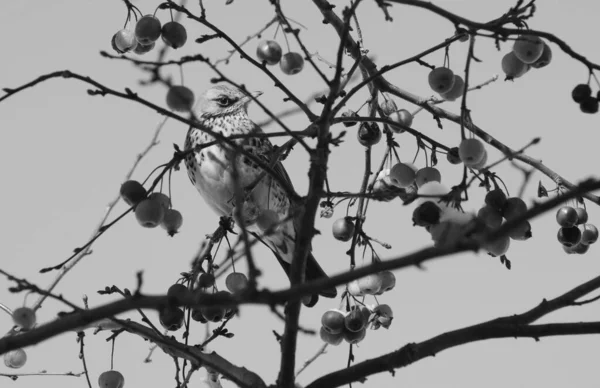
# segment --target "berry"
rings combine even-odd
[[[319,298],[318,294],[313,294],[311,295],[307,295],[302,298],[302,303],[307,307],[313,307],[318,302]]]
[[[155,43],[153,42],[147,45],[146,45],[139,43],[136,45],[133,51],[135,54],[142,55],[146,53],[151,51],[155,47]]]
[[[137,220],[143,227],[150,228],[155,228],[161,223],[164,216],[164,209],[162,205],[157,201],[153,201],[148,199],[145,199],[138,204],[135,209],[135,215]]]
[[[357,280],[354,280],[349,283],[348,282],[347,288],[349,293],[354,296],[360,296],[364,295],[359,285]]]
[[[500,212],[503,210],[506,205],[507,199],[506,195],[504,193],[501,189],[494,189],[487,193],[484,202],[489,206]]]
[[[7,367],[15,369],[22,368],[20,367],[24,366],[27,360],[27,355],[23,349],[19,348],[8,352],[4,354],[4,362]]]
[[[348,110],[341,114],[342,117],[355,117],[357,116],[356,112],[355,112],[351,110]],[[342,124],[346,127],[351,127],[356,125],[358,123],[355,121],[346,121]]]
[[[401,109],[391,113],[388,117],[390,120],[399,124],[409,127],[411,126],[413,121],[413,117],[411,113],[405,109]],[[395,126],[391,126],[392,130],[397,133],[401,133],[405,132],[405,129]]]
[[[174,209],[165,209],[163,219],[161,223],[161,227],[167,231],[170,236],[174,236],[182,226],[182,216],[180,212]]]
[[[572,99],[577,103],[578,103],[582,102],[585,98],[590,97],[592,92],[590,86],[587,84],[578,84],[572,91]]]
[[[298,73],[303,70],[304,64],[304,59],[299,53],[295,52],[289,52],[282,56],[280,63],[280,67],[283,73],[289,75],[294,75]]]
[[[488,154],[486,150],[484,150],[484,155],[482,159],[477,163],[476,163],[472,165],[468,167],[470,167],[474,169],[480,170],[484,168],[487,163],[488,158]]]
[[[412,219],[414,225],[422,226],[426,227],[437,224],[439,223],[442,214],[442,210],[438,205],[431,201],[426,201],[421,204],[414,209]]]
[[[517,58],[526,64],[530,64],[534,63],[542,56],[544,49],[544,43],[539,37],[535,36],[520,36],[515,42],[513,46],[513,52]]]
[[[502,59],[501,64],[502,69],[506,75],[507,79],[511,79],[518,78],[525,74],[529,70],[529,66],[523,62],[511,51],[505,55]]]
[[[170,286],[167,292],[167,296],[170,297],[177,299],[183,299],[188,296],[190,292],[186,286],[182,284],[178,283],[177,283]]]
[[[135,36],[134,32],[130,30],[126,29],[121,29],[115,34],[114,39],[114,47],[118,53],[122,54],[128,52],[132,50],[136,47],[138,43]]]
[[[181,47],[186,43],[187,39],[187,33],[185,28],[182,24],[172,21],[167,23],[162,26],[161,33],[162,39],[164,43],[172,48],[177,49]]]
[[[282,57],[282,50],[280,45],[276,41],[270,40],[265,40],[258,43],[256,54],[258,58],[261,62],[266,62],[267,65],[273,65],[278,64]]]
[[[381,139],[382,133],[379,127],[376,123],[362,123],[359,128],[357,132],[357,136],[358,140],[363,146],[368,147],[372,146],[378,143]]]
[[[524,241],[532,237],[531,228],[531,224],[527,221],[523,221],[525,222],[520,223],[513,228],[509,233],[509,237],[514,240]]]
[[[504,236],[496,239],[490,242],[483,244],[482,247],[494,256],[499,256],[503,255],[508,251],[510,244],[510,240],[509,236]]]
[[[14,310],[12,315],[13,321],[16,325],[20,326],[22,329],[27,330],[32,329],[36,322],[36,315],[34,310],[30,308],[26,307],[21,307]]]
[[[581,242],[576,245],[572,247],[566,247],[566,248],[570,250],[572,252],[570,253],[585,254],[589,249],[589,245],[585,244],[582,244]],[[565,247],[565,246],[563,244],[563,247]]]
[[[459,98],[462,97],[464,90],[464,81],[462,77],[458,75],[454,75],[454,82],[452,87],[449,91],[445,93],[441,93],[441,97],[448,101],[454,101]]]
[[[455,165],[462,163],[462,162],[459,155],[459,149],[458,147],[454,147],[450,149],[449,149],[446,155],[447,157],[447,161],[452,164]]]
[[[347,330],[346,329],[343,333],[343,337],[348,343],[352,344],[356,344],[362,341],[366,336],[366,327],[358,331],[354,332]]]
[[[321,319],[322,327],[328,332],[332,334],[337,334],[341,333],[344,329],[345,325],[345,315],[338,310],[332,309],[327,311],[322,315]]]
[[[584,244],[589,245],[595,243],[598,239],[599,233],[597,228],[592,224],[584,224],[582,227],[581,239],[581,243]]]
[[[153,192],[155,193],[151,193],[148,197],[149,200],[155,201],[161,205],[165,210],[169,208],[171,203],[171,202],[170,198],[166,195],[162,193],[158,192]]]
[[[161,24],[159,20],[155,16],[151,15],[146,15],[141,18],[138,21],[135,28],[135,35],[138,42],[144,45],[148,45],[156,41],[160,37],[161,33]]]
[[[99,377],[98,382],[100,388],[123,388],[124,384],[124,379],[123,375],[119,372],[114,370],[110,370],[102,373]]]
[[[568,247],[572,247],[576,245],[581,241],[582,233],[578,227],[573,226],[571,227],[564,227],[560,228],[557,234],[557,238],[559,242]]]
[[[352,239],[354,232],[354,225],[350,217],[345,217],[337,220],[333,223],[332,228],[332,232],[334,237],[338,240],[346,242]]]
[[[398,109],[396,103],[391,99],[387,99],[383,101],[383,102],[378,105],[385,116],[387,116],[399,110]]]
[[[579,103],[580,105],[580,109],[583,113],[594,114],[598,112],[599,108],[599,103],[597,99],[591,96],[585,98]]]
[[[182,309],[178,307],[172,307],[170,306],[162,308],[159,312],[159,320],[161,324],[165,330],[173,331],[177,331],[182,327],[184,319],[184,313]]]
[[[192,308],[191,311],[191,318],[195,321],[202,323],[206,323],[208,322],[200,310],[201,309],[196,308]]]
[[[517,197],[508,198],[503,209],[503,215],[506,220],[517,218],[523,214],[527,211],[527,206],[523,200]]]
[[[460,225],[448,221],[444,221],[430,227],[429,231],[434,242],[434,246],[437,247],[441,246],[450,241],[453,241],[461,236],[462,232]]]
[[[215,278],[213,274],[204,273],[199,276],[198,281],[198,287],[202,288],[206,288],[214,286],[215,282]]]
[[[495,208],[489,205],[486,205],[478,210],[477,216],[490,228],[494,229],[500,227],[502,223],[502,214]]]
[[[417,187],[421,187],[426,183],[434,181],[437,182],[441,182],[441,175],[438,169],[431,167],[426,167],[421,169],[416,172],[415,180]]]
[[[542,68],[546,66],[551,63],[552,57],[552,52],[550,46],[544,42],[543,45],[543,51],[541,56],[535,62],[531,64],[532,67],[537,69]]]
[[[391,290],[395,287],[396,281],[395,275],[390,271],[386,270],[379,273],[382,283],[379,292],[375,295],[380,295],[386,292]]]
[[[344,337],[344,336],[341,330],[339,333],[333,333],[328,331],[325,327],[321,327],[319,334],[322,341],[330,345],[337,346],[343,341]]]
[[[483,144],[480,140],[474,138],[470,138],[462,141],[459,147],[459,156],[461,160],[467,167],[471,167],[475,165],[483,160],[485,153],[485,148]]]
[[[358,309],[353,309],[355,310],[350,311],[348,315],[344,319],[344,323],[347,330],[353,332],[357,332],[363,329],[366,325],[364,316],[362,312]]]
[[[128,205],[133,206],[137,205],[141,201],[146,198],[147,193],[145,189],[142,184],[137,181],[133,180],[129,180],[122,184],[120,190],[120,194],[123,199]]]
[[[359,279],[358,280],[358,284],[362,294],[373,295],[380,291],[382,283],[382,280],[378,274],[371,274]]]
[[[232,293],[237,293],[245,290],[248,285],[248,281],[247,277],[243,273],[237,272],[231,272],[226,278],[226,286],[228,290]]]
[[[214,322],[218,322],[222,320],[226,311],[223,307],[216,305],[212,305],[214,306],[205,306],[200,309],[201,312],[204,317],[209,321]]]
[[[411,185],[415,181],[417,168],[411,164],[400,163],[396,163],[390,171],[390,177],[391,183],[400,188],[405,188]]]
[[[175,111],[182,112],[189,112],[192,108],[194,103],[195,97],[193,92],[187,87],[178,85],[179,86],[173,86],[169,89],[167,94],[166,99],[167,106],[171,109]]]
[[[383,327],[387,329],[391,324],[393,317],[393,312],[390,306],[386,304],[379,304],[374,308],[375,320],[380,323]]]
[[[256,220],[257,225],[261,230],[265,231],[270,230],[278,225],[280,221],[278,213],[273,210],[269,209],[264,209],[261,213]]]
[[[585,208],[579,207],[575,208],[575,209],[577,213],[577,224],[583,224],[587,223],[588,219],[588,214]]]
[[[454,77],[454,73],[449,68],[443,67],[438,67],[431,71],[428,76],[428,81],[431,88],[436,92],[441,94],[449,92],[452,88],[455,81]]]
[[[566,206],[559,208],[556,214],[556,219],[558,224],[562,227],[570,227],[578,224],[578,213],[573,207],[569,206]]]

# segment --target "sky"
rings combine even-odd
[[[88,86],[75,80],[53,79],[0,102],[0,164],[3,170],[0,203],[5,204],[0,225],[0,268],[44,287],[56,274],[40,274],[38,269],[59,263],[85,243],[139,152],[146,146],[162,117],[144,106],[109,96],[88,96]],[[565,254],[556,239],[558,227],[551,212],[532,221],[533,238],[525,242],[512,242],[508,255],[514,267],[509,271],[487,254],[463,254],[425,264],[425,270],[412,268],[396,271],[397,287],[378,299],[392,307],[395,317],[389,330],[370,331],[354,352],[359,362],[454,329],[530,309],[544,298],[552,298],[598,275],[600,268],[597,245],[584,256]],[[0,3],[0,28],[3,38],[3,58],[0,62],[0,87],[15,87],[49,72],[67,69],[119,90],[129,87],[150,101],[165,107],[165,87],[139,85],[146,75],[129,63],[100,57],[99,50],[110,51],[110,37],[124,25],[126,10],[121,1],[57,0],[52,2],[25,0]],[[587,80],[587,69],[552,45],[553,61],[547,68],[530,72],[513,83],[500,80],[468,95],[474,123],[513,148],[519,148],[538,136],[543,140],[528,153],[573,182],[596,175],[599,115],[584,115],[570,98],[572,87]],[[595,387],[599,336],[561,338],[492,340],[456,347],[391,374],[371,375],[363,386],[450,387]],[[186,270],[202,239],[218,226],[218,216],[209,209],[181,170],[172,176],[173,206],[184,214],[182,231],[172,239],[161,229],[143,229],[130,214],[94,243],[93,253],[82,260],[55,290],[79,305],[86,294],[92,308],[119,298],[96,293],[106,286],[136,288],[136,271],[144,270],[143,293],[162,294]],[[412,56],[452,36],[454,25],[423,10],[397,6],[390,10],[395,22],[387,23],[373,1],[364,1],[358,13],[365,46],[380,66]],[[282,332],[284,324],[265,307],[245,306],[228,327],[236,337],[216,340],[211,348],[234,363],[259,373],[268,384],[275,381],[279,365],[279,348],[272,331]],[[600,51],[591,27],[597,23],[600,3],[593,0],[562,1],[542,0],[529,26],[552,32],[595,63],[600,62]],[[377,250],[384,261],[431,245],[428,233],[411,225],[412,208],[396,202],[370,204],[365,227],[368,234],[393,245],[391,250]],[[126,386],[175,386],[172,358],[157,350],[150,364],[143,363],[150,345],[134,335],[118,336],[113,367],[124,374]],[[269,2],[237,0],[225,7],[224,2],[206,2],[208,19],[240,43],[274,17]],[[19,373],[82,371],[76,335],[73,331],[27,349],[28,361]],[[287,2],[282,5],[286,14],[306,27],[300,34],[310,51],[333,63],[338,39],[311,2]],[[355,139],[353,126],[341,147],[332,150],[328,172],[332,191],[358,190],[363,173],[363,148]],[[275,113],[292,107],[264,74],[234,55],[229,65],[220,65],[225,74],[250,89],[264,91],[261,101]],[[313,240],[313,252],[327,273],[334,274],[348,269],[347,244],[331,238],[331,223],[345,212],[337,208],[333,219],[318,219],[316,226],[322,233]],[[173,144],[183,145],[187,127],[170,119],[160,135],[159,141],[132,176],[142,181],[152,169],[172,158]],[[498,17],[514,3],[510,1],[445,0],[433,2],[472,20],[485,21]],[[497,51],[493,41],[479,38],[474,52],[482,62],[472,64],[471,83],[481,83],[500,73],[500,58],[512,48],[507,42]],[[198,46],[193,40],[210,31],[185,19],[189,40],[185,47],[169,54],[170,59],[199,52],[214,61],[227,55],[228,43],[216,39]],[[87,332],[85,350],[92,384],[110,365],[111,347],[106,334]],[[388,79],[408,91],[426,97],[433,94],[427,83],[427,68],[412,63],[389,73]],[[298,377],[303,386],[323,374],[346,367],[348,346],[333,347]],[[275,67],[274,72],[301,100],[325,88],[315,72],[307,66],[299,75],[285,76]],[[448,145],[459,145],[460,127],[446,121],[441,131],[430,115],[417,114],[412,127]],[[263,273],[259,285],[276,290],[286,287],[288,281],[268,250],[258,247],[254,253]],[[66,388],[87,386],[84,378],[46,376],[2,380],[2,386],[29,388],[44,384]],[[299,146],[284,163],[298,193],[305,194],[309,159]],[[215,75],[205,64],[193,64],[184,67],[184,84],[200,95]],[[559,311],[544,318],[542,323],[599,320],[596,304]],[[338,306],[338,300],[322,300],[314,309],[302,309],[301,325],[318,330],[322,312]],[[12,308],[33,303],[36,297],[8,293],[9,283],[3,277],[0,281],[0,302]],[[317,337],[299,334],[298,367],[318,350],[322,342]],[[495,169],[515,196],[522,184],[522,174],[508,163]],[[450,186],[459,182],[463,168],[450,165],[440,156],[441,181]],[[462,73],[468,44],[456,42],[450,49],[450,67]],[[535,197],[538,179],[549,189],[555,188],[549,179],[536,172],[522,197],[529,205]],[[414,138],[405,133],[397,136],[401,158],[411,159],[416,151]],[[48,322],[66,307],[49,300],[38,313],[38,322]],[[474,187],[464,208],[474,210],[482,205],[484,191]],[[284,118],[287,125],[299,131],[309,123],[301,113]],[[139,0],[134,3],[146,14],[152,13],[159,2]],[[191,337],[195,342],[203,340],[206,328],[195,323]],[[382,142],[373,148],[374,165],[382,158],[386,146]],[[443,61],[443,52],[437,52],[423,59],[440,67]],[[257,106],[250,106],[250,116],[257,122],[267,117]],[[357,110],[367,97],[362,92],[348,105]],[[592,224],[600,217],[597,206],[587,206]],[[203,370],[192,379],[193,386],[202,387]],[[458,114],[459,101],[441,105]],[[2,313],[0,323],[9,330],[11,319]],[[500,159],[500,153],[488,147],[490,160]],[[252,55],[258,41],[252,40],[245,48]],[[127,209],[120,202],[110,219]],[[199,14],[198,2],[190,1],[190,11]],[[397,101],[399,107],[414,110],[407,102]],[[170,69],[173,79],[180,82],[178,70]],[[161,21],[168,20],[168,12],[158,11]],[[149,311],[150,318],[158,324],[157,314]],[[332,128],[334,134],[346,128],[339,125]],[[281,31],[276,39],[285,47]],[[152,60],[155,51],[141,58]],[[263,36],[272,38],[273,27]],[[299,50],[291,38],[290,49]],[[272,124],[265,131],[280,130]],[[134,312],[123,316],[138,319]],[[347,3],[339,1],[337,12]],[[10,372],[0,365],[0,374]],[[323,62],[318,64],[331,75]]]

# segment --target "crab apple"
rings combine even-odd
[[[591,87],[587,84],[579,84],[575,86],[575,87],[572,91],[572,98],[576,103],[580,103],[581,102],[586,98],[591,96],[592,92]]]
[[[177,283],[170,286],[167,292],[167,296],[170,297],[178,299],[183,299],[187,297],[190,292],[188,288],[184,285],[179,283]]]
[[[493,229],[500,227],[502,223],[503,218],[501,213],[495,208],[489,205],[486,205],[478,210],[477,216],[484,222],[484,224]]]
[[[473,138],[465,139],[460,143],[459,148],[459,156],[461,160],[467,167],[471,167],[477,164],[484,158],[485,154],[485,148],[483,144],[480,140]]]
[[[564,252],[568,254],[575,254],[575,253],[573,249],[575,247],[569,247],[561,244],[562,247]],[[581,245],[583,244],[579,244],[577,245]]]
[[[464,81],[462,77],[458,75],[454,75],[454,82],[452,87],[449,91],[445,93],[441,93],[441,97],[446,100],[449,101],[455,101],[457,98],[462,97],[464,90]]]
[[[434,242],[434,246],[437,247],[442,246],[448,242],[453,241],[461,237],[463,233],[462,229],[460,225],[456,223],[448,221],[444,221],[430,227],[429,232]]]
[[[408,110],[404,109],[399,110],[391,113],[388,117],[391,121],[401,124],[407,127],[411,127],[413,120],[413,116]],[[402,128],[394,126],[390,126],[392,130],[397,133],[402,133],[406,131]]]
[[[356,344],[362,341],[366,336],[366,331],[367,331],[366,327],[358,331],[354,332],[347,330],[346,329],[343,333],[343,338],[350,344]]]
[[[500,188],[489,191],[486,195],[484,201],[487,205],[500,212],[502,212],[505,206],[506,206],[507,198],[505,194]]]
[[[538,69],[545,67],[551,63],[552,59],[552,52],[550,46],[544,42],[543,43],[543,50],[542,54],[535,62],[531,64],[532,67]]]
[[[169,306],[162,308],[159,312],[159,320],[161,324],[165,330],[173,331],[177,331],[182,327],[184,319],[184,313],[182,309],[178,307]]]
[[[174,236],[182,226],[182,220],[183,222],[182,216],[180,212],[174,209],[165,209],[163,219],[161,223],[161,227],[167,231],[170,236]]]
[[[583,254],[587,253],[587,252],[589,249],[589,245],[585,244],[582,244],[581,242],[576,245],[570,248],[568,249],[570,249],[572,253]]]
[[[169,108],[175,111],[182,112],[189,112],[192,108],[194,103],[195,97],[193,92],[189,88],[180,85],[176,85],[169,88],[166,98],[166,102]]]
[[[171,21],[163,25],[161,31],[161,36],[164,43],[172,48],[177,49],[181,47],[186,43],[187,39],[187,31],[183,25],[175,21]]]
[[[147,45],[156,41],[157,41],[161,34],[161,24],[158,18],[154,16],[149,14],[144,16],[137,21],[135,28],[135,36],[138,42],[142,44]]]
[[[502,211],[504,218],[508,220],[516,218],[524,214],[527,210],[527,206],[523,200],[517,197],[508,198]]]
[[[278,64],[282,57],[282,50],[280,45],[276,41],[270,40],[264,40],[258,43],[256,55],[261,62],[266,62],[267,65],[273,65]]]
[[[381,139],[382,133],[379,127],[376,123],[362,123],[359,128],[357,132],[357,137],[360,144],[366,147],[372,146],[378,143]]]
[[[148,199],[145,199],[138,204],[135,209],[135,215],[137,220],[141,226],[148,228],[155,228],[161,223],[164,216],[164,209],[162,205],[157,201],[153,201]]]
[[[449,92],[453,87],[455,81],[454,74],[449,68],[443,67],[439,67],[434,69],[429,73],[428,77],[428,81],[431,88],[436,92],[441,94]]]
[[[134,32],[128,29],[120,29],[115,35],[115,45],[119,53],[125,53],[130,51],[134,49],[138,43],[135,36]]]
[[[396,103],[391,99],[385,99],[384,101],[379,104],[379,106],[384,115],[388,116],[394,112],[398,111],[398,109]]]
[[[556,220],[558,224],[562,227],[570,227],[578,224],[578,214],[575,208],[568,206],[564,206],[557,210],[556,216]]]
[[[482,247],[491,254],[495,256],[500,256],[505,254],[508,250],[510,246],[510,240],[509,236],[503,236],[483,244]]]
[[[304,60],[300,53],[294,52],[289,52],[282,56],[280,63],[280,67],[283,73],[287,75],[294,75],[298,73],[303,70],[304,64]]]
[[[27,360],[27,355],[23,349],[19,348],[8,352],[4,354],[4,362],[7,367],[15,369],[22,368],[20,367],[24,366]]]
[[[358,284],[362,294],[373,295],[380,291],[382,283],[382,280],[378,274],[371,274],[359,279],[358,280]]]
[[[222,307],[217,305],[213,305],[211,306],[207,306],[201,307],[201,309],[200,310],[202,314],[208,321],[213,322],[217,322],[221,321],[224,317],[225,311],[226,313],[225,308]]]
[[[558,241],[564,245],[569,247],[573,247],[581,241],[582,234],[578,227],[573,226],[571,227],[561,227],[558,232],[557,237]]]
[[[531,224],[527,221],[523,221],[510,230],[509,237],[514,240],[523,241],[528,239],[532,237],[531,228]]]
[[[332,334],[337,334],[341,333],[344,329],[345,325],[345,315],[341,311],[334,309],[330,309],[323,314],[321,318],[322,327],[328,332]]]
[[[332,232],[334,237],[338,240],[346,242],[353,238],[354,230],[354,225],[350,217],[345,217],[337,220],[333,223],[332,228]]]
[[[454,147],[450,149],[449,149],[446,155],[447,159],[448,162],[454,165],[461,164],[462,162],[459,155],[459,149],[458,147]]]
[[[394,273],[388,270],[386,270],[379,273],[379,277],[381,278],[382,283],[379,291],[374,295],[381,295],[386,292],[391,290],[395,287],[396,283],[396,279]]]
[[[325,327],[321,327],[319,333],[319,335],[322,341],[330,345],[337,346],[343,342],[344,336],[342,330],[338,333],[333,333],[327,330]]]
[[[344,321],[345,327],[347,331],[356,332],[362,330],[366,326],[364,314],[362,313],[360,309],[354,309],[345,316]]]
[[[28,307],[21,307],[14,310],[12,315],[13,321],[16,325],[20,326],[22,329],[27,330],[31,329],[36,323],[36,315],[34,310]]]
[[[349,283],[348,282],[347,288],[349,293],[354,296],[361,296],[365,295],[363,294],[361,289],[357,280],[354,280]]]
[[[264,209],[261,213],[256,220],[257,225],[261,230],[265,231],[270,230],[278,225],[280,221],[278,213],[273,210],[269,209]]]
[[[532,64],[536,62],[542,55],[544,50],[544,43],[539,37],[535,36],[520,36],[515,42],[513,46],[513,51],[516,57],[526,64]]]
[[[437,182],[441,182],[441,175],[438,169],[431,167],[424,167],[416,172],[415,180],[417,187],[421,187],[426,183],[434,181]]]
[[[502,59],[501,64],[502,69],[506,75],[508,79],[518,78],[524,75],[529,69],[529,65],[523,62],[511,51],[505,55]]]
[[[215,282],[215,278],[214,275],[207,273],[203,273],[199,276],[198,281],[198,287],[202,288],[206,288],[214,286]]]
[[[98,383],[100,388],[123,388],[124,384],[124,379],[123,375],[119,372],[115,370],[109,370],[111,371],[106,371],[101,374],[98,379]]]
[[[577,213],[577,224],[583,224],[587,223],[588,219],[588,214],[585,208],[579,207],[575,208],[575,209]]]
[[[128,180],[121,185],[120,190],[120,194],[123,199],[128,205],[133,206],[137,205],[137,204],[147,197],[147,193],[145,189],[142,184],[137,181],[133,180]]]
[[[307,307],[313,307],[318,302],[319,298],[318,294],[313,294],[311,295],[307,295],[302,298],[302,303]]]
[[[390,179],[392,183],[396,186],[400,188],[405,188],[413,184],[415,180],[417,170],[415,166],[411,164],[401,162],[396,164],[391,168],[390,173]]]
[[[207,320],[203,315],[199,308],[192,308],[191,311],[191,318],[195,321],[202,323],[206,323],[208,322]]]
[[[582,226],[581,239],[582,244],[584,244],[589,245],[594,243],[598,240],[599,234],[598,230],[595,225],[591,224],[585,224]]]
[[[171,201],[169,197],[165,194],[158,192],[154,192],[149,195],[147,199],[158,202],[165,210],[169,208],[171,203]]]
[[[376,316],[376,320],[385,328],[387,329],[390,327],[393,317],[393,312],[390,306],[386,304],[381,304],[374,307],[374,312]]]
[[[238,272],[231,272],[226,278],[226,286],[228,290],[232,293],[237,293],[245,290],[248,285],[248,280],[245,274]]]
[[[355,117],[357,116],[356,112],[355,112],[351,110],[346,110],[348,111],[343,112],[341,116],[344,117],[348,118]],[[358,123],[355,121],[344,121],[343,124],[346,127],[351,127],[356,125]]]
[[[422,226],[426,227],[437,224],[439,224],[442,213],[442,209],[438,205],[431,201],[426,201],[421,204],[414,209],[412,219],[414,225]]]
[[[139,43],[137,44],[133,50],[134,53],[140,55],[142,55],[149,52],[154,49],[155,45],[155,41],[151,43],[146,45]]]
[[[487,163],[488,159],[488,155],[487,150],[484,150],[484,155],[482,159],[477,163],[476,163],[471,166],[468,166],[474,169],[480,170],[484,168]]]
[[[579,103],[580,105],[580,110],[584,113],[594,114],[598,112],[599,108],[599,103],[597,99],[591,96],[585,98]]]

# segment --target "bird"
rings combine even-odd
[[[185,164],[190,181],[211,208],[221,216],[233,216],[235,203],[235,188],[247,189],[242,207],[242,220],[235,220],[240,225],[271,250],[289,278],[291,269],[291,265],[301,214],[292,211],[297,205],[290,197],[281,182],[285,182],[288,188],[293,189],[292,182],[282,163],[278,161],[271,170],[278,179],[264,172],[262,168],[249,158],[242,154],[234,155],[233,147],[223,142],[217,141],[213,144],[190,153],[185,158]],[[192,111],[194,119],[200,123],[199,127],[205,127],[225,137],[247,134],[264,134],[263,130],[251,120],[248,114],[248,105],[256,98],[260,96],[262,92],[249,93],[233,85],[221,83],[212,86],[201,95]],[[232,139],[235,144],[266,164],[270,164],[274,147],[268,138],[259,136]],[[189,150],[205,143],[215,141],[214,137],[191,125],[186,135],[185,150]],[[306,266],[305,281],[314,280],[328,276],[309,251]],[[320,295],[329,298],[337,297],[336,287],[331,287],[320,291]],[[318,297],[315,293],[310,300],[303,300],[304,304],[310,307],[317,303]],[[232,160],[235,156],[237,160],[237,186],[234,180],[235,173]]]

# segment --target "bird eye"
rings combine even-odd
[[[220,106],[224,107],[228,106],[233,102],[227,97],[219,97],[216,101]]]

